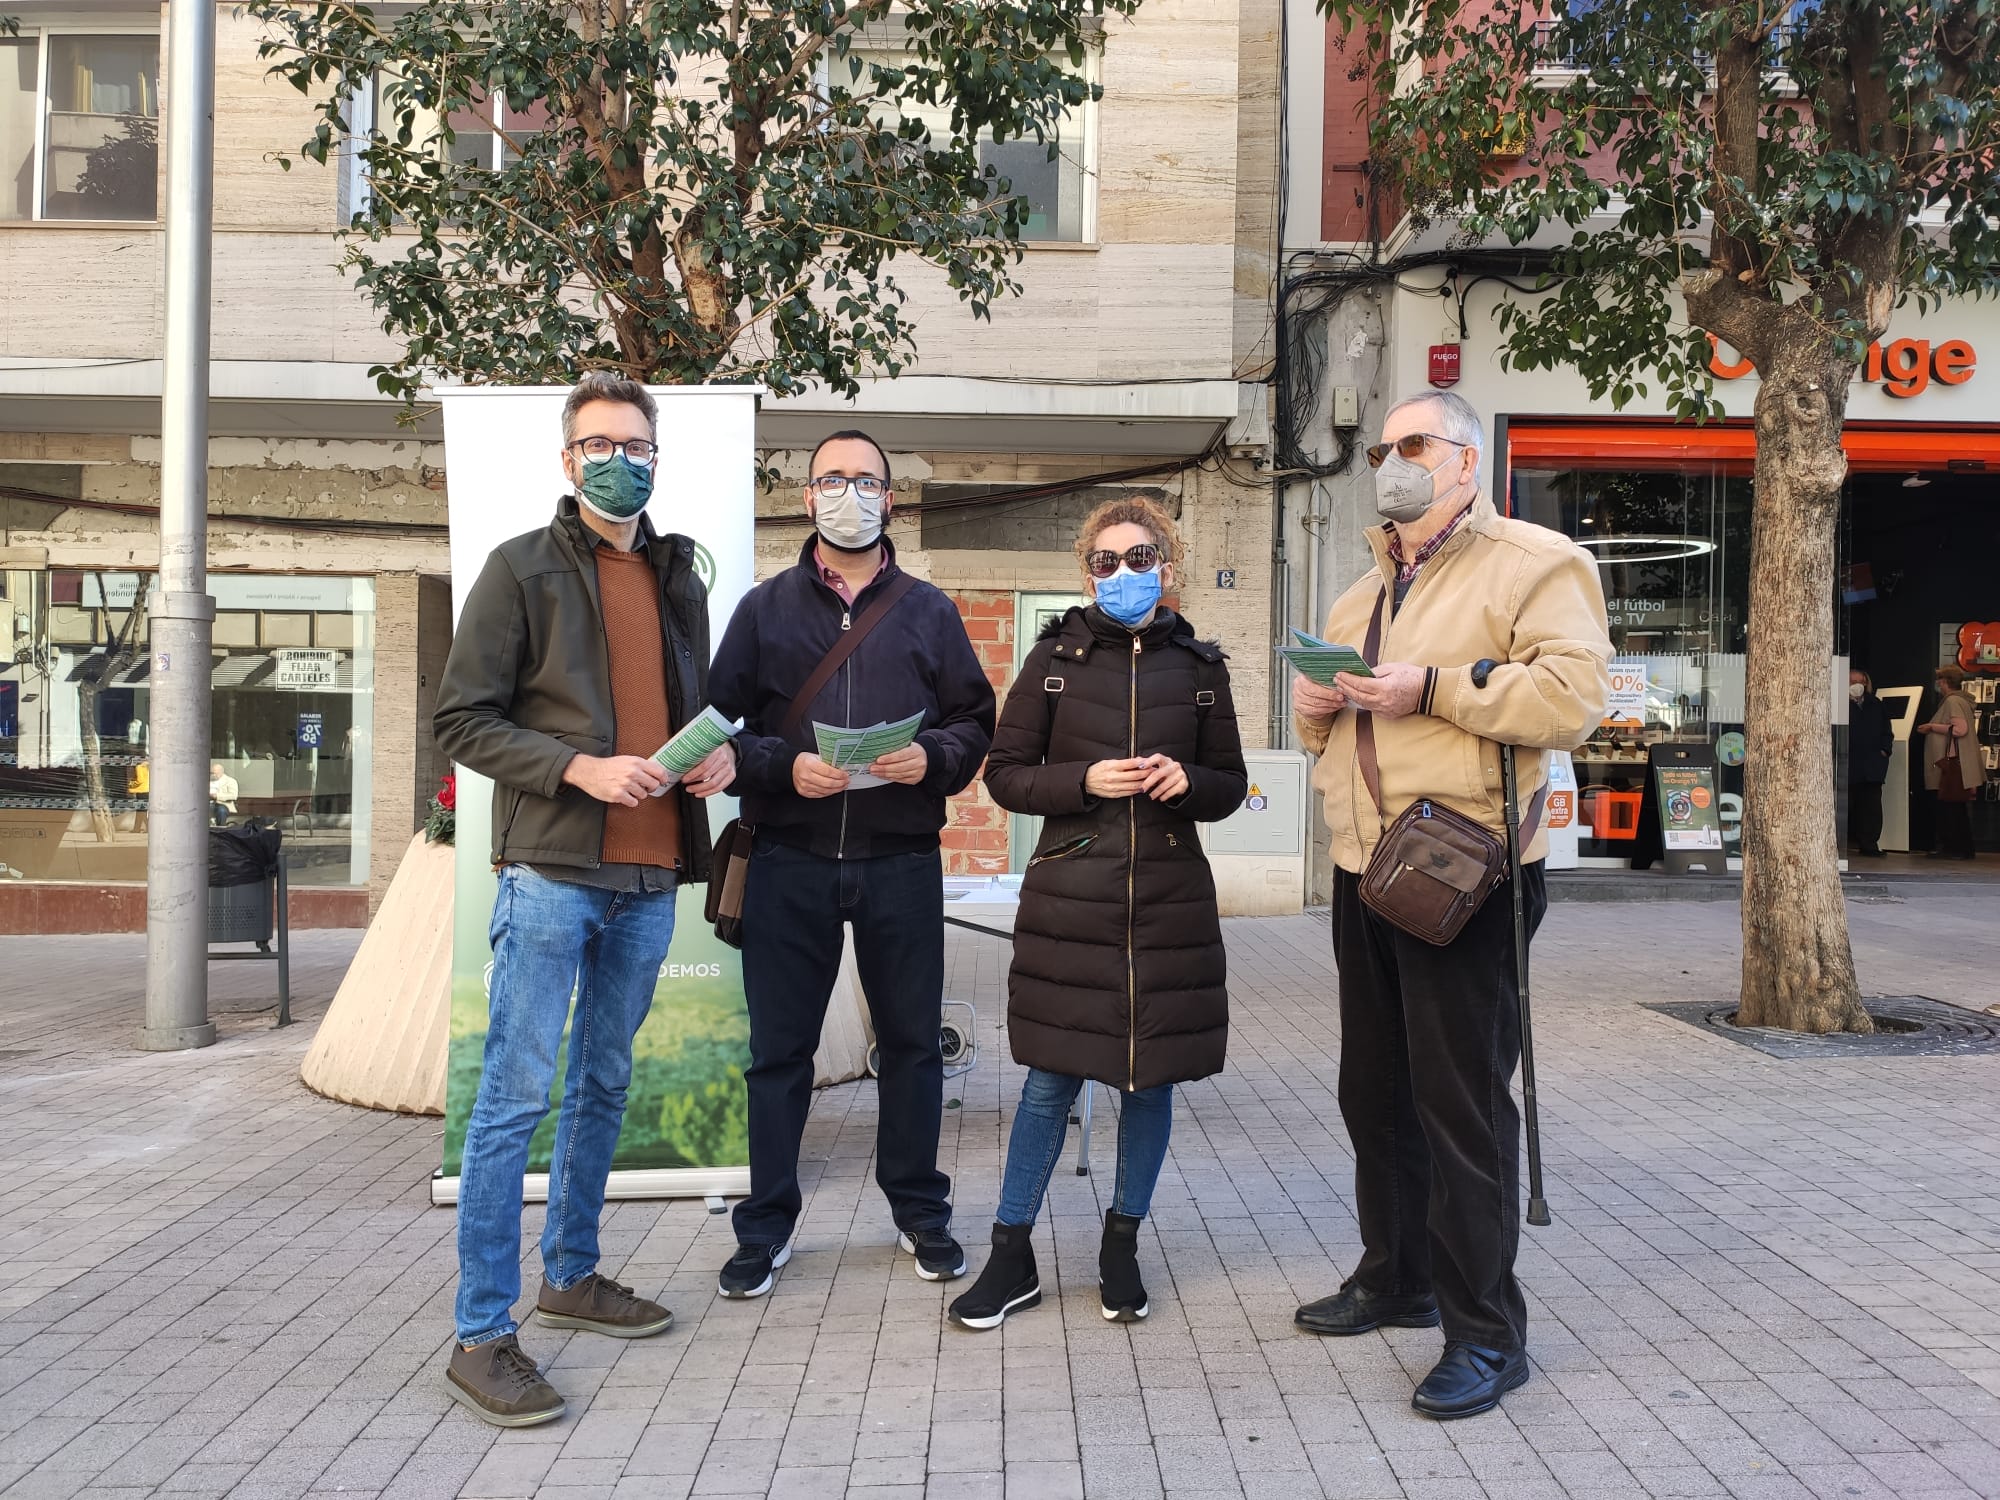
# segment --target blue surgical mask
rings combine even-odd
[[[1147,620],[1158,606],[1162,592],[1159,568],[1137,574],[1122,564],[1109,579],[1098,580],[1096,586],[1096,604],[1108,617],[1128,628],[1136,628]]]
[[[581,462],[580,501],[601,517],[612,522],[629,521],[645,509],[653,489],[653,472],[651,466],[634,463],[622,453],[615,453],[603,462]]]

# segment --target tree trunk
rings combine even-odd
[[[144,635],[151,574],[138,574],[133,603],[122,628],[111,638],[100,671],[79,681],[78,690],[81,738],[86,774],[86,795],[95,838],[101,843],[111,843],[115,834],[104,773],[102,744],[98,728],[100,702],[105,686],[135,663],[139,639]],[[99,596],[109,614],[109,595],[103,574],[96,574]]]
[[[1826,348],[1771,350],[1755,406],[1756,452],[1748,644],[1744,781],[1742,932],[1743,958],[1738,1023],[1814,1033],[1873,1031],[1859,996],[1838,869],[1829,691],[1833,628],[1833,577],[1841,490],[1846,470],[1840,435],[1851,368]]]

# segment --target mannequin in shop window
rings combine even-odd
[[[1947,664],[1937,673],[1936,684],[1941,700],[1931,721],[1917,725],[1917,732],[1926,737],[1925,784],[1936,796],[1937,848],[1930,853],[1933,858],[1972,860],[1975,856],[1969,808],[1986,776],[1974,729],[1977,714],[1964,688],[1965,672],[1955,664]]]
[[[1883,821],[1882,797],[1894,744],[1892,717],[1887,705],[1877,697],[1869,674],[1856,668],[1849,673],[1849,833],[1860,856],[1881,857],[1879,842]]]

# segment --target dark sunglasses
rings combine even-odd
[[[1370,468],[1379,468],[1391,451],[1407,460],[1415,460],[1423,454],[1428,444],[1434,441],[1455,448],[1462,448],[1468,445],[1430,434],[1412,433],[1394,441],[1375,444],[1364,450]]]
[[[1121,561],[1136,573],[1150,572],[1161,563],[1160,549],[1151,544],[1137,544],[1122,554],[1106,549],[1094,550],[1085,555],[1085,565],[1091,576],[1098,579],[1108,579],[1116,573]]]

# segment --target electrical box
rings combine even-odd
[[[1251,750],[1244,754],[1249,783],[1244,803],[1227,819],[1201,828],[1216,883],[1223,915],[1285,915],[1303,910],[1310,807],[1309,757],[1290,750]]]
[[[1333,391],[1332,414],[1332,425],[1337,429],[1359,426],[1359,411],[1358,388],[1353,386],[1334,386]]]

